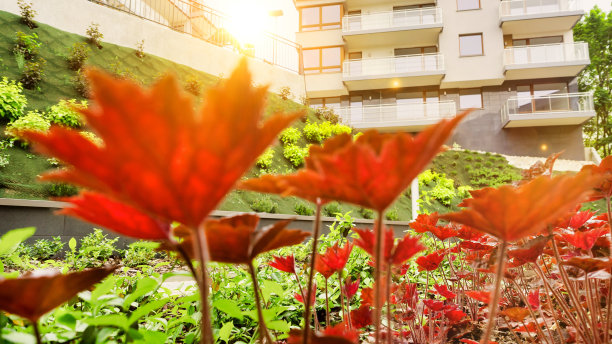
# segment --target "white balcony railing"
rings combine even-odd
[[[530,15],[535,15],[540,14],[545,15],[566,12],[583,10],[582,4],[580,0],[505,0],[501,2],[500,11],[501,18],[508,17]]]
[[[506,48],[504,52],[504,66],[520,65],[556,63],[568,63],[584,61],[588,63],[589,55],[588,44],[584,42],[577,42],[573,43],[563,43],[539,45],[518,46]]]
[[[368,106],[356,106],[342,107],[335,109],[342,119],[346,124],[360,128],[391,127],[426,125],[434,121],[446,118],[450,118],[456,115],[456,106],[454,101],[440,101],[438,102],[416,103]]]
[[[444,59],[442,54],[436,53],[428,54],[408,55],[388,57],[351,60],[345,61],[343,65],[343,77],[348,78],[368,77],[377,76],[405,74],[411,74],[444,72]]]
[[[344,33],[356,33],[361,31],[378,30],[392,30],[418,28],[424,25],[429,25],[442,24],[442,10],[438,7],[425,8],[371,13],[367,14],[347,15],[343,17],[343,22],[342,29]]]
[[[585,92],[583,93],[551,94],[546,96],[514,97],[509,98],[503,106],[501,110],[502,123],[505,123],[512,117],[516,118],[522,116],[533,118],[539,114],[544,114],[548,115],[556,113],[563,114],[574,114],[577,116],[586,116],[594,112],[593,94]]]

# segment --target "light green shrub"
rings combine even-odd
[[[50,126],[50,122],[46,118],[44,114],[37,111],[30,111],[25,115],[20,117],[7,125],[5,133],[9,135],[19,139],[19,132],[25,130],[29,130],[45,132],[49,130]]]
[[[324,137],[322,130],[318,124],[307,121],[306,125],[304,126],[303,131],[305,136],[309,141],[314,142],[320,143],[323,141]]]
[[[289,160],[293,166],[298,167],[304,165],[305,157],[308,156],[308,147],[301,147],[294,145],[286,145],[283,150],[283,154],[285,158]]]
[[[310,141],[320,143],[324,140],[333,136],[338,135],[343,133],[352,134],[352,129],[346,125],[338,124],[333,124],[328,121],[326,121],[319,124],[315,123],[307,122],[303,129],[305,137]]]
[[[27,104],[27,99],[23,92],[23,86],[15,81],[10,81],[5,76],[0,82],[0,117],[1,117],[10,121],[14,120],[23,115]]]
[[[297,143],[302,136],[300,132],[297,128],[290,127],[282,131],[280,135],[280,140],[283,144],[288,145],[293,145],[297,144]]]
[[[86,131],[81,131],[80,134],[84,137],[91,141],[93,143],[99,146],[102,146],[104,142],[102,142],[104,141],[92,132]]]
[[[274,154],[274,150],[272,148],[268,148],[258,159],[256,163],[257,166],[263,169],[268,169],[272,166]]]
[[[58,104],[51,106],[48,110],[46,114],[47,119],[53,124],[61,125],[66,127],[79,128],[82,124],[81,119],[81,115],[74,109],[83,109],[87,108],[87,102],[85,101],[78,102],[74,99],[69,100],[61,100]]]
[[[251,202],[250,206],[252,210],[256,212],[265,213],[275,213],[277,209],[277,205],[269,196],[265,195],[264,195]]]

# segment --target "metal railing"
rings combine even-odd
[[[500,17],[507,17],[527,15],[538,14],[548,14],[562,12],[583,10],[581,0],[505,0],[501,2],[500,11]]]
[[[441,72],[444,71],[444,59],[442,54],[438,53],[409,55],[378,58],[360,59],[344,61],[343,66],[343,76],[349,78],[363,76],[370,76],[409,73]]]
[[[391,127],[397,126],[422,125],[429,124],[433,121],[445,118],[450,118],[456,116],[456,105],[454,101],[440,101],[438,102],[425,102],[401,104],[379,105],[353,106],[334,108],[335,112],[341,116],[343,122],[349,125],[362,128]]]
[[[231,32],[232,22],[230,17],[218,11],[208,7],[195,0],[87,0],[94,3],[106,6],[168,27],[179,32],[186,33],[215,45],[233,50],[237,53],[252,57],[297,73],[302,71],[300,59],[301,45],[269,32],[264,33],[257,38],[255,42],[247,44],[238,41]]]
[[[438,7],[432,7],[430,8],[424,8],[371,13],[367,14],[347,15],[343,17],[342,24],[342,30],[346,33],[352,33],[371,30],[398,29],[404,28],[409,29],[416,26],[442,24],[442,10]]]
[[[502,123],[506,123],[512,116],[531,115],[557,113],[575,113],[576,115],[587,114],[594,112],[594,105],[592,93],[585,92],[581,93],[552,94],[546,96],[510,97],[502,107],[501,111]]]
[[[588,44],[584,42],[575,42],[573,43],[564,43],[537,45],[518,46],[506,48],[504,52],[504,65],[507,66],[517,65],[536,64],[585,61],[589,61],[589,55]]]

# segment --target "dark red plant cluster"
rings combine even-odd
[[[458,213],[421,215],[410,225],[417,234],[396,235],[384,222],[384,212],[441,150],[467,112],[439,122],[419,134],[366,132],[355,140],[347,133],[327,140],[323,146],[311,146],[304,169],[290,175],[270,175],[237,183],[280,132],[302,114],[263,116],[266,88],[253,88],[246,65],[243,61],[229,79],[208,92],[199,111],[171,76],[163,79],[149,89],[90,70],[94,106],[81,112],[88,125],[104,142],[98,146],[72,130],[56,126],[47,133],[20,132],[38,151],[60,159],[66,167],[47,175],[43,179],[75,184],[87,190],[64,200],[70,204],[62,213],[75,216],[130,237],[160,241],[165,249],[178,251],[192,271],[200,289],[202,314],[201,343],[210,344],[215,341],[210,323],[208,261],[242,265],[250,271],[257,306],[260,342],[275,342],[265,325],[254,259],[261,253],[302,242],[310,233],[289,228],[290,222],[285,220],[261,229],[257,215],[239,215],[214,221],[208,215],[233,187],[262,192],[296,196],[314,202],[317,208],[309,266],[299,271],[293,256],[275,257],[268,265],[294,276],[300,291],[294,296],[304,304],[304,329],[292,331],[288,343],[355,343],[359,341],[398,343],[490,342],[495,328],[509,332],[519,342],[563,343],[577,342],[591,344],[610,343],[612,304],[610,245],[610,198],[612,194],[612,158],[607,158],[598,166],[589,166],[574,175],[551,176],[555,156],[526,172],[522,183],[473,191]],[[0,294],[24,296],[22,301],[0,295],[0,308],[36,322],[40,316],[111,273],[112,268],[70,274],[0,280]],[[354,229],[356,239],[338,242],[321,253],[318,247],[321,206],[330,201],[346,202],[374,210],[378,214],[373,229]],[[346,263],[357,246],[371,255],[375,284],[367,286],[346,276]],[[327,310],[325,321],[312,313],[316,299],[315,272],[323,276]],[[339,285],[342,322],[332,324],[329,307],[329,282]],[[609,209],[603,216],[579,209],[583,202],[603,197]],[[426,275],[425,283],[410,283],[408,274],[415,266]],[[427,248],[421,243],[424,236],[435,238],[435,248]],[[354,299],[358,297],[360,306],[351,310]],[[300,274],[308,276],[304,286]]]

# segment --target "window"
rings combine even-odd
[[[460,11],[469,10],[480,9],[481,7],[480,0],[457,0],[457,10]]]
[[[300,31],[312,31],[330,29],[336,29],[341,28],[341,21],[343,10],[342,5],[338,4],[333,5],[310,7],[305,7],[300,9]]]
[[[330,108],[335,110],[339,109],[341,104],[341,100],[340,97],[331,97],[329,98],[315,98],[309,99],[309,106],[314,109],[322,108],[323,107]]]
[[[513,42],[513,46],[517,46],[536,45],[550,44],[563,43],[563,36],[550,36],[548,37],[543,37],[523,39],[514,39]]]
[[[465,89],[459,91],[460,99],[459,103],[460,109],[479,108],[483,108],[483,102],[482,93],[480,89]]]
[[[568,92],[568,87],[567,83],[536,83],[538,84],[517,85],[517,105],[519,113],[529,113],[541,111],[545,112],[552,111],[559,111],[568,110],[570,107],[569,98],[565,96]]]
[[[305,74],[311,74],[329,72],[341,72],[342,56],[342,47],[325,47],[323,48],[315,48],[303,49],[303,62]]]
[[[478,56],[483,55],[483,41],[482,32],[477,34],[472,34],[460,35],[459,38],[460,52],[460,56]]]

